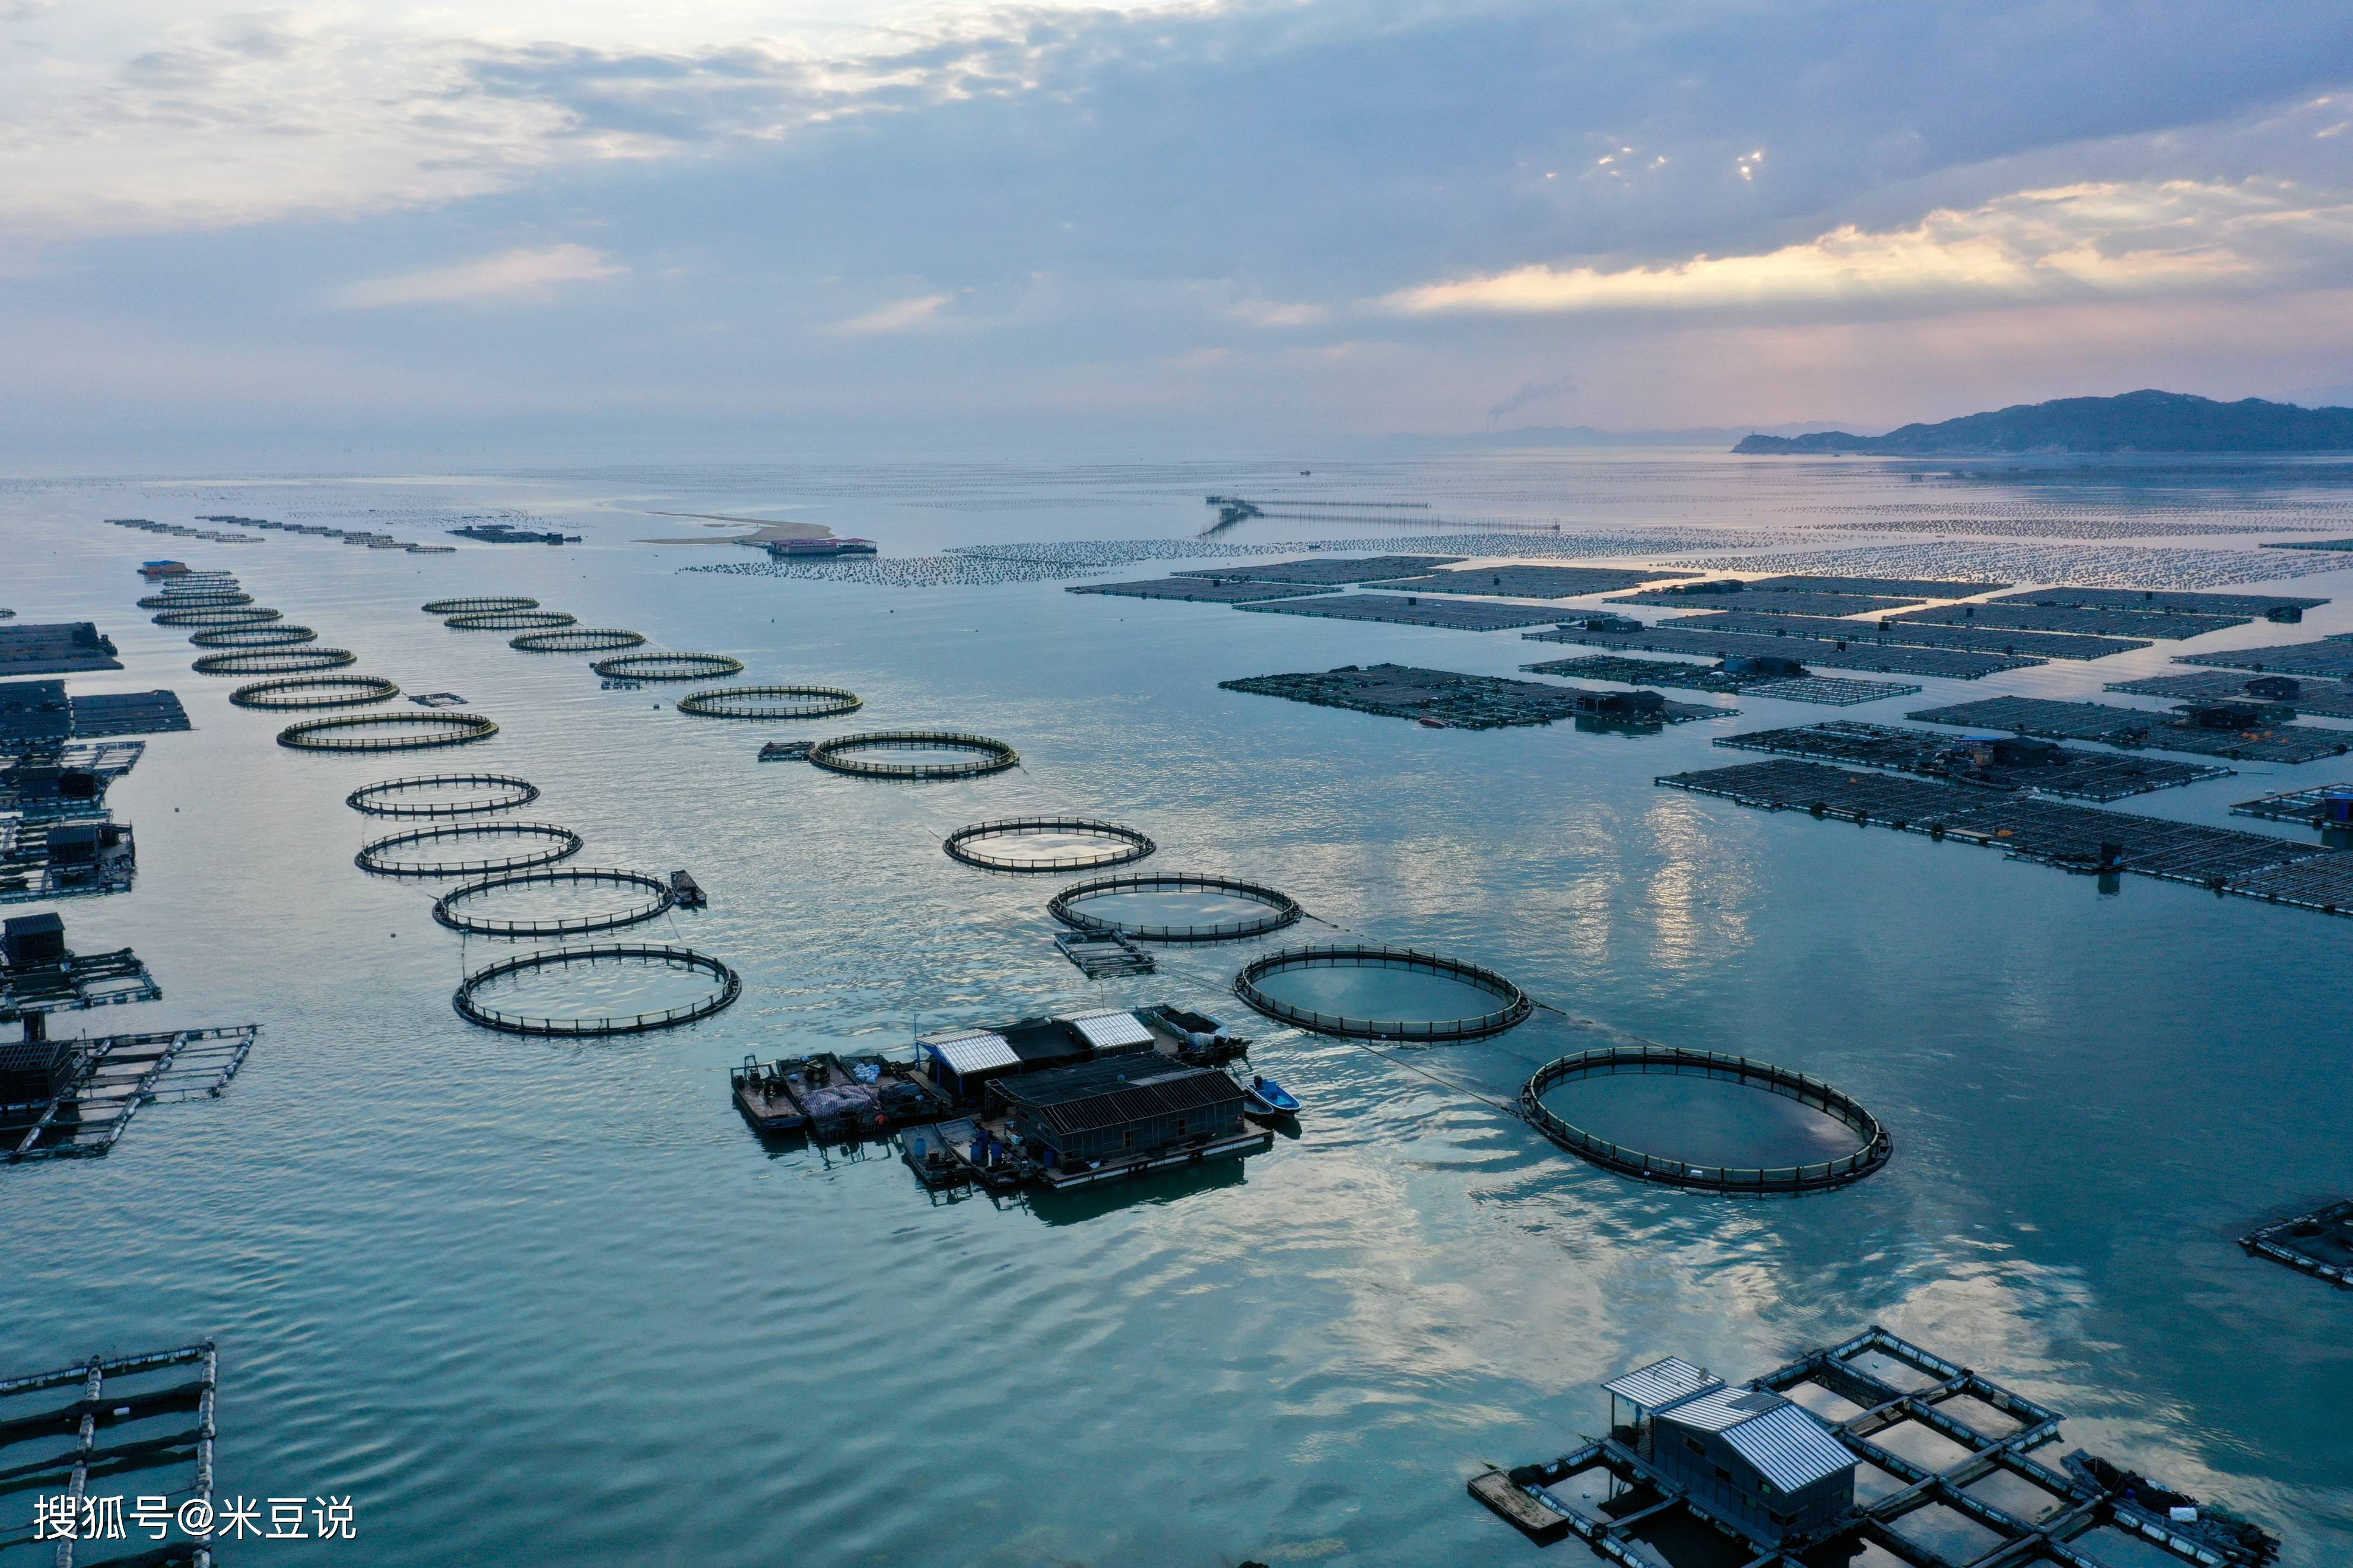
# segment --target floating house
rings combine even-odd
[[[1814,1536],[1844,1517],[1853,1507],[1856,1458],[1810,1410],[1781,1394],[1762,1389],[1728,1387],[1702,1373],[1695,1392],[1668,1394],[1662,1404],[1644,1405],[1637,1395],[1656,1387],[1679,1385],[1696,1369],[1672,1357],[1602,1385],[1634,1405],[1637,1447],[1659,1472],[1684,1488],[1692,1500],[1760,1546],[1777,1547],[1788,1538]]]
[[[1244,1122],[1244,1094],[1240,1085],[1221,1069],[1179,1064],[1146,1049],[1076,1066],[1006,1079],[991,1084],[990,1099],[1003,1110],[1003,1140],[1042,1167],[1039,1180],[1054,1188],[1071,1188],[1134,1176],[1149,1171],[1261,1152],[1271,1145],[1271,1131]]]
[[[1249,1040],[1227,1035],[1216,1019],[1165,1005],[1130,1011],[1095,1009],[1049,1017],[1035,1017],[996,1027],[964,1026],[928,1033],[916,1041],[926,1072],[957,1104],[979,1106],[991,1084],[1023,1074],[1074,1066],[1106,1057],[1151,1052],[1192,1065],[1212,1066],[1246,1053]]]

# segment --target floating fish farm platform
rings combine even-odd
[[[1384,664],[1368,667],[1347,666],[1326,672],[1276,675],[1221,681],[1222,689],[1279,697],[1305,703],[1417,721],[1438,727],[1482,730],[1513,726],[1546,725],[1562,720],[1590,719],[1647,726],[1736,716],[1736,710],[1667,701],[1653,692],[1614,692]]]
[[[2028,605],[2041,606],[2136,610],[2253,618],[2273,618],[2326,605],[2328,599],[2279,595],[2079,587],[2052,587],[2007,594],[1991,600],[1994,605]]]
[[[1671,629],[1725,632],[1831,640],[1866,638],[1884,644],[2073,660],[2090,660],[2152,646],[2145,640],[1935,626],[1897,618],[1866,622],[1808,616],[1758,616],[1731,610],[1672,619],[1661,624]]]
[[[1067,586],[1067,593],[1229,604],[1250,603],[1337,593],[1338,587],[1302,584],[1178,576],[1161,579]]]
[[[34,1037],[0,1046],[0,1160],[10,1162],[103,1154],[118,1140],[142,1106],[218,1096],[240,1068],[259,1035],[258,1026],[245,1026],[56,1040]]]
[[[1836,617],[1905,608],[1922,603],[1918,598],[1841,595],[1803,591],[1741,588],[1727,591],[1716,584],[1697,584],[1687,587],[1651,590],[1611,599],[1612,604],[1630,603],[1693,610],[1722,604],[1746,613]]]
[[[1556,599],[1620,591],[1647,583],[1698,576],[1694,572],[1661,569],[1545,565],[1506,565],[1494,567],[1446,570],[1400,580],[1384,580],[1380,586],[1388,591]]]
[[[2004,850],[2012,857],[2084,872],[2130,872],[2332,914],[2353,914],[2353,856],[2275,837],[2148,817],[1921,779],[1862,773],[1801,761],[1775,761],[1664,776],[1656,783],[1768,810],[1802,810],[1819,817],[1880,826]]]
[[[2116,693],[2157,697],[2181,702],[2242,701],[2285,707],[2299,714],[2353,719],[2353,682],[2317,679],[2256,675],[2214,670],[2200,670],[2108,684],[2104,689]]]
[[[1054,935],[1056,948],[1091,980],[1154,973],[1157,967],[1155,958],[1136,942],[1119,931],[1089,932],[1070,930]]]
[[[1657,1568],[1662,1545],[1680,1540],[1745,1568],[1808,1568],[1848,1561],[1869,1547],[1915,1568],[2067,1563],[2070,1568],[2137,1568],[2158,1554],[2200,1568],[2256,1568],[2275,1559],[2280,1542],[2255,1524],[2079,1450],[2052,1468],[2031,1456],[2058,1438],[2063,1414],[1875,1326],[1840,1345],[1815,1350],[1741,1387],[1673,1355],[1602,1384],[1611,1401],[1609,1435],[1547,1461],[1482,1472],[1467,1484],[1472,1496],[1539,1545],[1576,1536],[1601,1558],[1631,1568]],[[1936,1450],[1935,1466],[1905,1457]]]
[[[2346,1199],[2259,1228],[2242,1237],[2239,1244],[2252,1255],[2263,1257],[2348,1289],[2353,1289],[2353,1199]]]
[[[1440,555],[1384,555],[1366,558],[1337,559],[1328,557],[1186,570],[1176,574],[1182,577],[1269,583],[1315,584],[1346,584],[1415,576],[1460,561],[1462,557]]]
[[[2184,640],[2245,624],[2253,617],[2199,615],[2192,613],[1986,604],[1973,604],[1915,611],[1892,617],[1902,625],[1935,625],[2136,639]]]
[[[2278,645],[2174,657],[2175,663],[2337,679],[2353,678],[2353,642],[2331,639],[2298,644]]]
[[[1737,695],[1746,693],[1785,700],[1831,706],[1848,706],[1921,691],[1916,685],[1819,677],[1742,673],[1717,667],[1671,660],[1641,660],[1607,655],[1591,655],[1522,666],[1528,672]]]
[[[2275,794],[2232,805],[2232,814],[2271,820],[2302,822],[2316,826],[2353,826],[2353,783],[2340,783]]]
[[[1958,739],[1931,732],[1856,721],[1831,721],[1800,727],[1752,732],[1716,739],[1715,745],[1867,766],[2006,790],[2029,789],[2101,802],[2229,775],[2232,769],[2130,756],[2037,741]]]
[[[79,1507],[97,1482],[106,1489],[115,1508],[100,1528],[143,1544],[162,1533],[174,1536],[169,1543],[105,1559],[116,1568],[211,1568],[216,1360],[212,1341],[164,1352],[90,1359],[49,1372],[0,1379],[0,1472],[11,1490],[66,1501],[74,1535],[41,1534],[38,1527],[0,1527],[0,1551],[38,1542],[32,1553],[11,1563],[38,1560],[72,1568],[85,1515]],[[194,1499],[206,1500],[205,1516],[177,1511]]]
[[[1447,601],[1387,593],[1360,593],[1235,606],[1247,613],[1288,614],[1479,631],[1504,630],[1556,622],[1561,611],[1474,601]]]
[[[1998,697],[1906,713],[1905,717],[1922,722],[2000,731],[2050,739],[2088,740],[2127,748],[2144,747],[2236,760],[2299,763],[2353,751],[2353,732],[2262,721],[2253,714],[2216,713],[2224,724],[2199,723],[2190,715],[2198,710],[2168,714],[2112,705],[2021,697]]]
[[[1565,626],[1553,631],[1527,634],[1527,640],[1689,655],[1716,658],[1800,658],[1805,664],[1890,674],[1968,679],[2042,664],[2042,658],[1893,645],[1875,639],[1868,623],[1852,623],[1857,631],[1834,642],[1781,636],[1690,630],[1679,626],[1656,626],[1635,631]]]
[[[1784,574],[1754,580],[1747,584],[1749,590],[1820,592],[1843,595],[1886,595],[1929,600],[1968,598],[2014,586],[2009,583],[1826,575]]]
[[[27,746],[54,745],[69,740],[186,731],[192,726],[177,697],[168,690],[69,697],[62,680],[44,679],[0,683],[0,748],[14,750]]]
[[[15,818],[0,818],[0,903],[82,895],[101,895],[130,890],[137,875],[135,844],[132,827],[100,815],[97,819],[44,823]]]
[[[0,752],[0,813],[15,814],[30,819],[81,817],[104,815],[104,795],[113,781],[130,771],[143,753],[144,742],[127,741],[33,744]]]
[[[114,643],[99,632],[91,622],[0,626],[0,677],[27,676],[121,669]]]

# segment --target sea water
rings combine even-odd
[[[150,1108],[107,1158],[0,1169],[0,1375],[211,1337],[220,1345],[218,1491],[353,1498],[355,1542],[243,1543],[230,1562],[839,1564],[1526,1563],[1531,1548],[1462,1494],[1468,1475],[1570,1449],[1607,1419],[1597,1380],[1670,1352],[1739,1378],[1877,1322],[2069,1413],[2065,1439],[2263,1519],[2303,1568],[2353,1557],[2353,1341],[2341,1292],[2242,1255],[2232,1240],[2259,1217],[2353,1190],[2353,1081],[2344,1056],[2353,923],[2128,876],[2113,888],[1980,849],[1660,789],[1658,775],[1752,759],[1710,744],[1733,730],[1901,712],[1993,689],[2072,696],[2169,667],[2170,647],[1836,710],[1742,698],[1741,716],[1636,736],[1554,727],[1455,731],[1219,689],[1220,679],[1390,660],[1500,675],[1563,649],[1518,638],[1064,593],[1069,578],[957,585],[946,567],[893,566],[920,589],[682,569],[758,558],[738,548],[635,544],[695,529],[647,510],[803,517],[883,542],[884,567],[960,543],[1189,538],[1210,521],[1198,497],[1295,481],[1487,515],[1756,552],[1888,548],[1889,571],[1968,570],[1977,536],[1907,533],[1917,506],[1983,529],[2026,515],[2004,559],[2207,575],[2252,541],[2183,537],[2221,499],[1909,481],[1869,467],[1692,458],[1472,463],[1102,468],[820,465],[417,479],[22,483],[0,495],[0,601],[27,620],[95,619],[122,645],[123,671],[71,678],[75,690],[175,689],[197,728],[156,738],[111,802],[139,833],[137,890],[58,905],[76,949],[136,948],[165,999],[58,1023],[99,1031],[259,1022],[261,1043],[222,1100]],[[1305,1101],[1299,1137],[1198,1176],[1031,1204],[928,1198],[888,1151],[764,1147],[733,1111],[725,1073],[746,1056],[896,1047],[934,1027],[1167,999],[1255,1036],[1251,1062]],[[591,1042],[498,1036],[453,1013],[459,978],[512,949],[433,924],[434,882],[367,877],[352,856],[395,825],[343,805],[360,784],[446,767],[520,773],[545,793],[518,816],[576,829],[585,864],[695,872],[712,902],[628,933],[693,945],[743,973],[743,1000],[692,1029]],[[1852,1092],[1894,1130],[1894,1162],[1860,1185],[1801,1200],[1750,1201],[1643,1186],[1577,1163],[1497,1109],[1541,1061],[1624,1036],[1772,1059]],[[408,692],[454,690],[501,729],[477,746],[374,758],[293,752],[139,610],[136,563],[163,554],[216,569]],[[1249,942],[1163,951],[1159,974],[1089,983],[1052,948],[1051,879],[987,875],[940,851],[963,824],[1044,812],[1104,816],[1151,834],[1162,867],[1269,882],[1323,921]],[[1411,944],[1495,967],[1551,1008],[1493,1040],[1375,1052],[1251,1017],[1227,991],[1247,957],[1303,939]],[[504,592],[747,667],[729,682],[842,685],[867,700],[851,720],[751,725],[684,717],[670,689],[605,689],[582,658],[524,656],[418,612],[437,595]],[[282,536],[232,548],[105,527],[105,516],[294,515],[440,543],[459,513],[506,505],[588,540],[423,557]],[[763,740],[937,726],[1004,738],[1024,766],[978,781],[900,785],[754,760]],[[2335,775],[2272,766],[2122,806],[2232,826],[2231,802]],[[2299,629],[2256,625],[2215,638],[2235,646],[2353,628],[2353,574],[2327,570],[2290,590],[2337,599]],[[2287,489],[2264,515],[2342,527],[2342,492]],[[1342,524],[1247,524],[1220,542],[1333,537]],[[2095,502],[2097,543],[2047,537]]]

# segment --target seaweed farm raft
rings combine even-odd
[[[1845,1562],[1870,1548],[1915,1568],[1958,1568],[1965,1563],[2129,1568],[2170,1559],[2202,1568],[2253,1568],[2274,1560],[2280,1543],[2256,1524],[2079,1450],[2052,1468],[2031,1456],[2058,1438],[2063,1415],[1875,1326],[1838,1346],[1815,1350],[1741,1387],[1673,1355],[1609,1380],[1609,1435],[1548,1460],[1481,1473],[1468,1483],[1471,1495],[1540,1545],[1577,1535],[1599,1556],[1634,1568],[1659,1563],[1662,1546],[1715,1547],[1704,1560],[1774,1568]]]
[[[1815,816],[1890,827],[2004,850],[2013,858],[2084,872],[2130,872],[2332,914],[2353,914],[2353,855],[2276,837],[2231,830],[1933,781],[1853,771],[1808,762],[1779,760],[1661,777],[1656,783],[1769,810],[1803,810]]]
[[[1915,721],[2000,731],[2051,739],[2081,739],[2129,748],[2145,747],[2236,760],[2299,763],[2353,751],[2353,732],[2295,724],[2269,704],[2232,702],[2187,705],[2168,713],[2105,704],[2021,697],[1999,697],[1906,713]]]
[[[2231,774],[2227,768],[2124,755],[2035,739],[2011,736],[1957,738],[1885,725],[1838,721],[1800,727],[1746,733],[1717,739],[1719,746],[1871,766],[2005,790],[2028,789],[2105,802]]]
[[[1346,666],[1326,672],[1278,675],[1224,681],[1220,689],[1415,721],[1430,727],[1481,730],[1582,719],[1648,726],[1736,716],[1736,710],[1669,701],[1652,691],[1616,692],[1385,664],[1367,667]]]
[[[1746,693],[1779,700],[1830,706],[1845,706],[1920,692],[1918,685],[1815,676],[1796,660],[1725,659],[1714,666],[1674,660],[1648,660],[1600,654],[1523,665],[1527,672],[1736,695]]]
[[[1527,639],[1711,658],[1801,658],[1806,664],[1887,674],[1970,679],[2043,663],[2042,658],[1949,648],[1891,645],[1868,637],[1873,628],[1864,623],[1850,623],[1855,629],[1830,640],[1792,637],[1785,632],[1757,633],[1691,628],[1689,622],[1708,617],[1683,617],[1676,623],[1646,627],[1632,624],[1567,624],[1554,630],[1526,634]],[[1775,618],[1762,616],[1757,619],[1770,627]]]

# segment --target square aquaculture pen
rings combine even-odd
[[[211,1341],[173,1350],[124,1356],[99,1356],[52,1371],[0,1378],[0,1552],[18,1542],[40,1542],[37,1554],[61,1564],[74,1563],[76,1546],[85,1542],[139,1542],[150,1549],[128,1557],[120,1545],[102,1549],[111,1560],[155,1566],[210,1562],[217,1359]]]
[[[2240,1245],[2252,1255],[2265,1258],[2343,1288],[2353,1289],[2353,1197],[2260,1227],[2241,1238]]]

